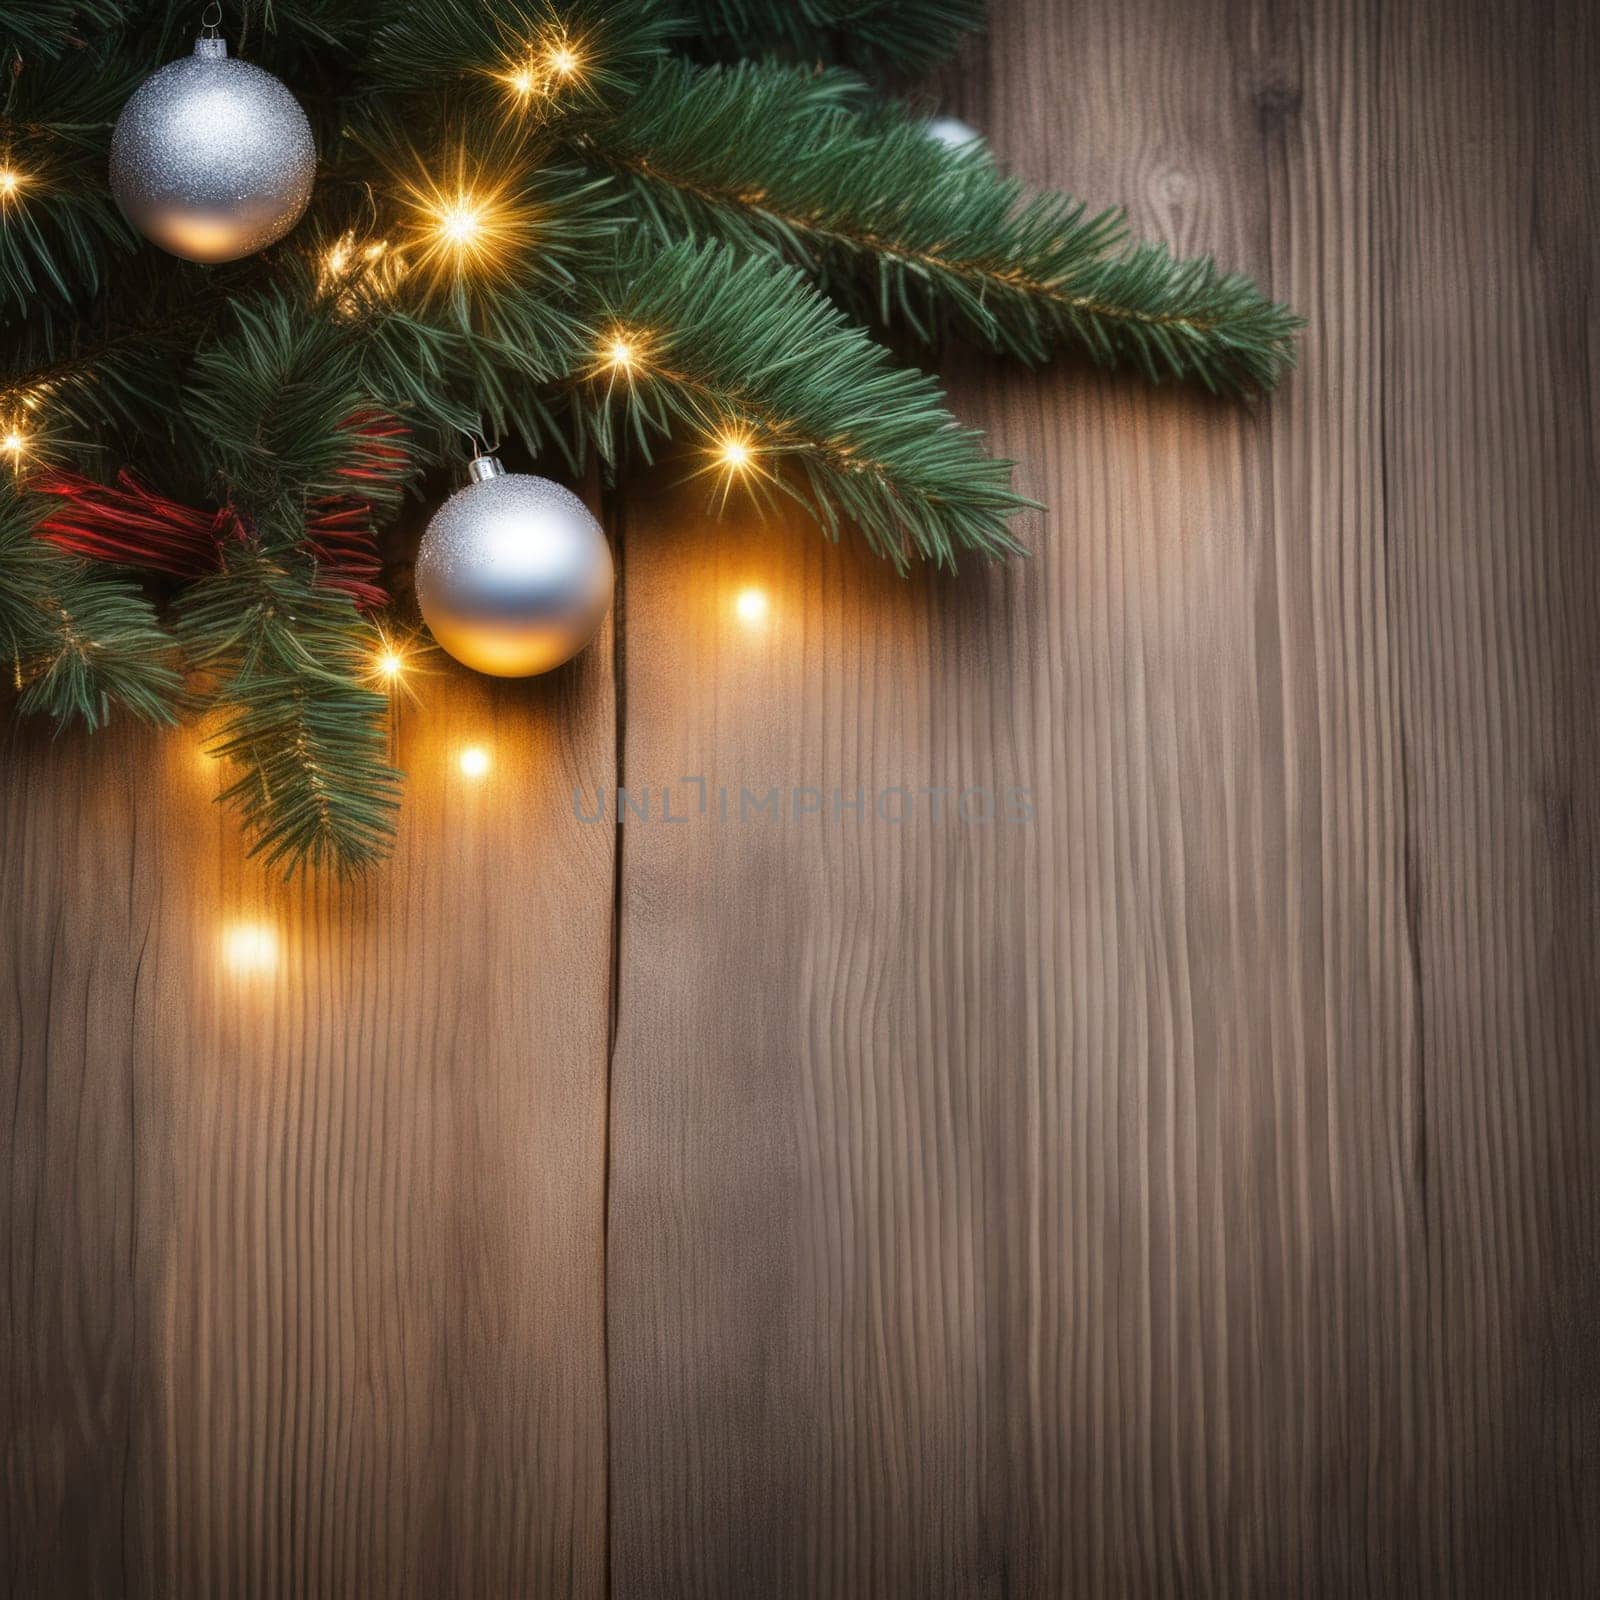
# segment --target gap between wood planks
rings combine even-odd
[[[614,829],[613,870],[613,901],[610,944],[611,957],[604,1099],[604,1140],[602,1156],[601,1278],[602,1284],[602,1395],[605,1424],[602,1451],[603,1498],[603,1594],[609,1600],[613,1592],[611,1359],[610,1338],[611,1298],[609,1272],[612,1191],[611,1176],[613,1137],[613,1077],[620,1011],[625,830],[617,819]],[[625,553],[626,497],[621,486],[601,490],[604,523],[611,536],[614,577],[612,613],[614,756],[613,795],[624,784],[626,739]]]

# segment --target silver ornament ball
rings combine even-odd
[[[150,76],[129,98],[116,125],[111,146],[111,188],[123,214],[141,233],[172,254],[206,263],[230,261],[253,253],[280,239],[296,224],[309,202],[315,177],[316,151],[306,114],[286,87],[263,69],[227,56],[223,39],[200,37],[192,56],[171,62]]]
[[[439,645],[464,665],[493,676],[516,677],[543,673],[571,659],[588,643],[611,605],[614,563],[603,530],[579,497],[554,482],[532,475],[506,473],[497,458],[481,457],[471,463],[472,482],[452,495],[432,518],[421,543],[415,569],[415,589],[423,617]]]
[[[926,136],[949,149],[955,151],[986,148],[983,136],[968,124],[954,116],[942,115],[927,120],[922,127]]]

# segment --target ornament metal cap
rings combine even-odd
[[[481,455],[473,458],[468,465],[468,477],[473,482],[480,482],[507,475],[499,459],[491,455]]]
[[[227,43],[218,32],[222,19],[222,7],[218,0],[213,0],[206,8],[201,20],[202,32],[196,39],[193,55],[208,59],[225,59],[227,55]]]

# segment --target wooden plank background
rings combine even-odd
[[[632,484],[610,509],[623,579],[613,634],[552,681],[502,686],[443,670],[400,721],[411,786],[399,857],[360,890],[282,889],[243,864],[194,743],[111,733],[97,747],[14,728],[2,749],[0,856],[0,1590],[13,1594],[944,1596],[1320,1595],[1585,1596],[1600,1592],[1600,1103],[1600,865],[1597,234],[1600,27],[1584,5],[993,0],[994,30],[939,86],[1022,176],[1129,209],[1141,231],[1249,268],[1310,315],[1301,371],[1272,401],[1245,410],[1062,365],[1036,377],[956,355],[952,393],[1050,510],[1026,528],[1034,558],[957,580],[897,580],[851,549],[750,514],[713,523],[668,472]],[[217,943],[239,918],[276,933],[272,977],[229,976]],[[619,832],[572,813],[620,783],[649,808]],[[493,749],[491,779],[468,787],[452,763],[465,742]],[[731,605],[751,584],[771,600],[755,629]]]

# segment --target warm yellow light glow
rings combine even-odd
[[[427,675],[426,659],[430,652],[428,645],[414,633],[396,635],[381,626],[373,643],[363,678],[369,687],[397,698],[402,695],[413,703],[419,703],[414,687],[418,679]]]
[[[503,58],[494,74],[521,101],[550,97],[560,85],[581,79],[583,75],[583,43],[561,30],[551,29],[531,42],[526,56]]]
[[[6,432],[0,439],[0,447],[13,456],[19,456],[25,448],[26,440],[21,433],[13,429]]]
[[[777,481],[764,460],[766,453],[749,426],[731,419],[711,434],[709,461],[702,471],[716,474],[718,487],[715,497],[719,510],[725,507],[736,483],[760,495],[763,484]]]
[[[443,237],[452,244],[459,246],[471,245],[479,236],[483,225],[481,211],[470,199],[465,198],[446,208],[438,217],[438,228]]]
[[[629,329],[618,327],[602,334],[590,376],[607,378],[608,387],[614,386],[619,376],[632,384],[636,376],[648,367],[650,350],[648,336]]]
[[[8,199],[15,195],[21,183],[21,179],[18,173],[11,169],[0,169],[0,199]]]
[[[269,974],[278,966],[278,943],[275,930],[266,924],[252,921],[240,921],[230,925],[224,930],[222,942],[223,961],[238,976],[255,976]]]
[[[437,280],[453,282],[467,273],[500,273],[516,267],[521,252],[533,242],[534,232],[530,208],[517,192],[515,176],[494,180],[471,165],[464,153],[457,158],[455,175],[444,181],[421,175],[405,182],[404,196],[416,215],[414,228],[397,245],[407,259],[409,270],[423,269]]]
[[[347,232],[322,255],[318,287],[332,297],[335,309],[340,315],[353,316],[371,301],[391,294],[405,276],[405,263],[400,254],[389,250],[387,240],[374,240],[361,245],[353,232]]]
[[[459,760],[459,767],[464,776],[474,779],[479,779],[486,775],[490,768],[491,762],[488,752],[483,747],[473,746],[462,751]]]
[[[769,600],[766,592],[758,588],[750,587],[741,591],[736,598],[734,610],[739,620],[749,627],[757,627],[766,621],[769,610]]]

